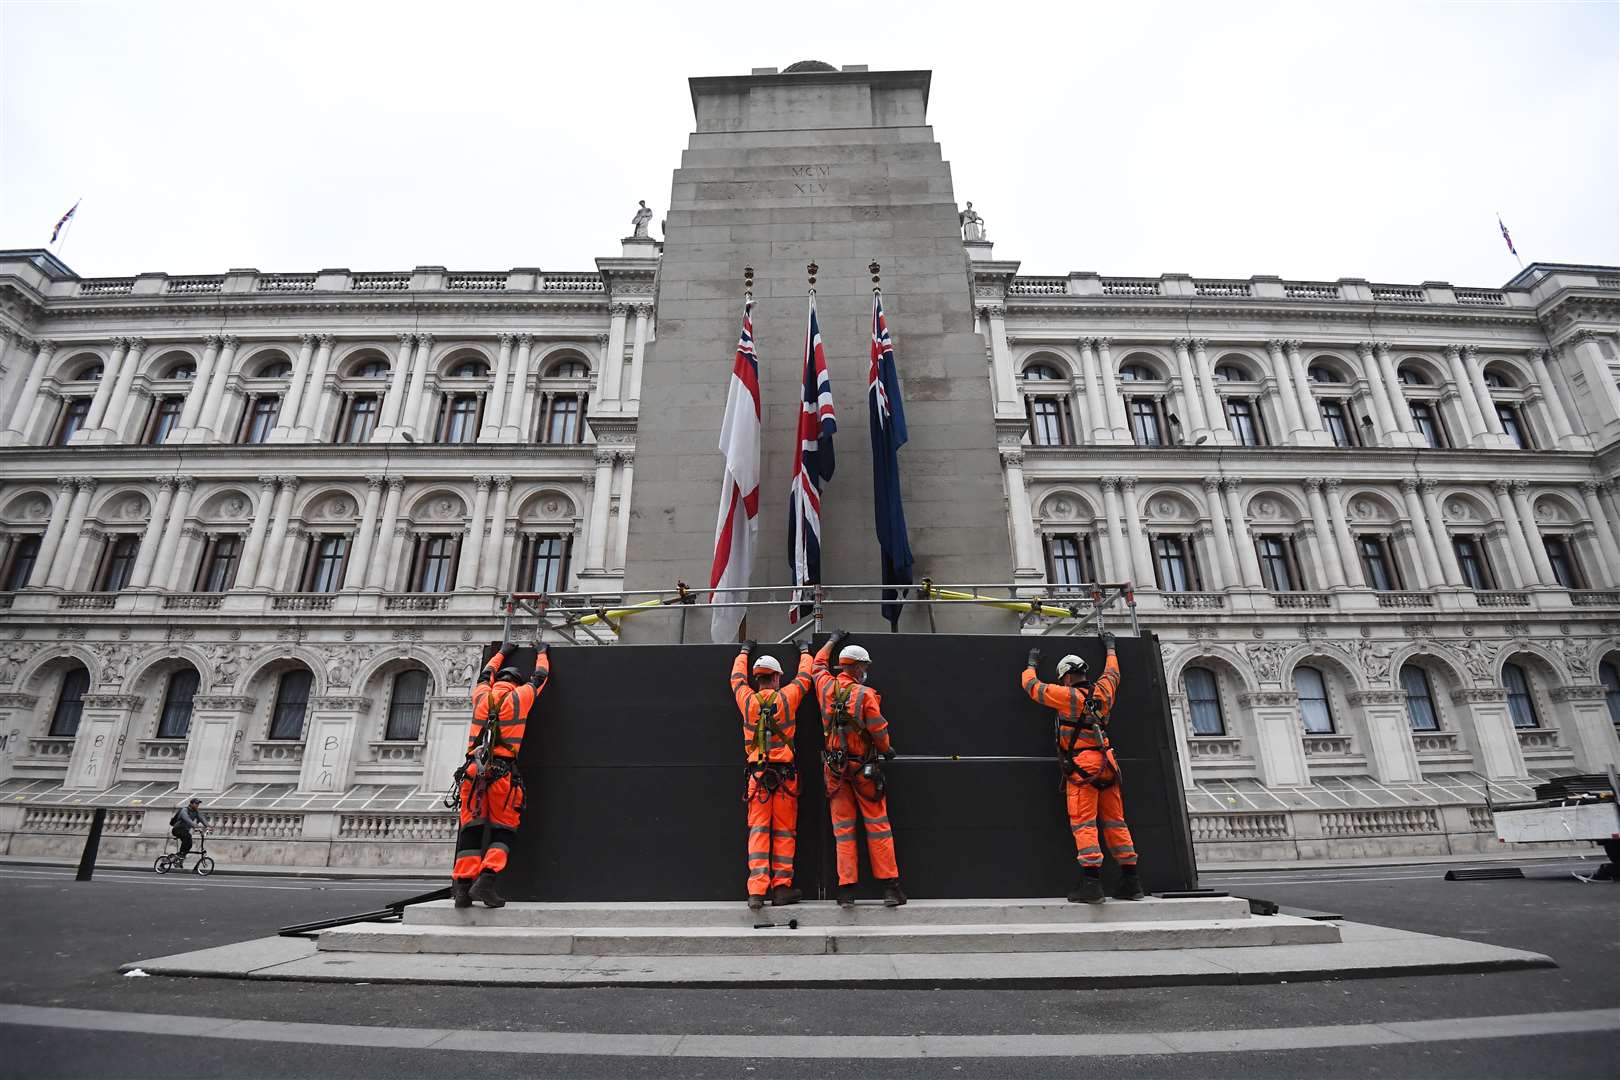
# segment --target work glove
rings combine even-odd
[[[832,633],[829,640],[829,644],[835,649],[844,641],[848,639],[849,635],[848,632],[842,629],[835,629]]]
[[[1027,664],[1028,668],[1035,668],[1041,656],[1041,650],[1038,648],[1031,648],[1028,653]]]
[[[757,642],[753,640],[746,640],[740,644],[740,652],[744,654],[751,654],[757,646]]]
[[[538,687],[547,680],[549,673],[546,669],[537,667],[531,674],[529,681],[533,686]]]
[[[545,656],[549,651],[549,644],[538,642],[534,645],[538,656]]]
[[[811,650],[810,644],[802,640],[798,642],[798,651],[802,654],[808,654]]]
[[[885,761],[892,761],[897,757],[896,750],[890,749],[882,752],[882,756]]]
[[[516,646],[514,642],[507,640],[501,643],[499,647],[498,652],[503,655],[508,655],[515,650]]]
[[[1099,636],[1102,643],[1107,651],[1111,653],[1116,650],[1116,637],[1112,632],[1102,631]]]

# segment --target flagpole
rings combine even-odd
[[[76,212],[82,202],[82,196],[76,198],[66,225],[63,232],[56,245],[56,249],[52,254],[59,259],[65,247],[66,242],[76,220]]]
[[[753,302],[754,270],[753,266],[744,266],[744,315],[745,321],[749,319]],[[747,613],[746,608],[738,624],[736,639],[739,643],[748,640],[747,625]],[[715,598],[711,592],[711,603]]]

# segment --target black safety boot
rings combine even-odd
[[[1117,886],[1112,895],[1116,899],[1134,901],[1143,900],[1146,894],[1142,888],[1138,868],[1134,866],[1121,867],[1121,877]]]
[[[472,900],[469,894],[472,882],[464,879],[457,879],[452,881],[451,896],[454,908],[466,908],[472,906]]]
[[[837,888],[835,895],[835,899],[839,907],[848,909],[853,908],[855,903],[856,885],[844,885],[840,884]]]
[[[789,886],[775,886],[770,890],[769,899],[772,906],[786,906],[798,903],[802,898],[802,890]]]
[[[761,910],[765,905],[765,897],[761,895],[750,894],[747,901],[748,908],[752,910]]]
[[[487,908],[499,908],[504,906],[506,902],[500,895],[496,885],[496,874],[485,872],[478,877],[469,890],[469,899],[483,903]]]
[[[908,901],[901,888],[899,878],[883,879],[883,902],[886,907],[895,907],[902,906]]]
[[[1075,889],[1068,894],[1067,901],[1075,903],[1098,904],[1105,902],[1100,879],[1100,870],[1095,868],[1083,868]]]

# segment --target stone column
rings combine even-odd
[[[626,401],[638,403],[652,308],[648,305],[637,305],[635,309],[636,319],[632,348],[632,355],[629,386],[625,389],[624,397]]]
[[[607,527],[614,457],[613,450],[599,447],[595,452],[595,477],[588,535],[586,569],[600,572],[604,568],[607,537]]]
[[[1588,515],[1592,521],[1599,547],[1603,555],[1604,567],[1596,568],[1598,572],[1594,576],[1600,578],[1607,587],[1620,586],[1620,544],[1617,544],[1616,535],[1598,497],[1599,486],[1594,480],[1580,483],[1580,488]]]
[[[1389,344],[1381,341],[1374,344],[1378,369],[1382,376],[1382,383],[1390,398],[1390,403],[1396,426],[1408,444],[1416,446],[1425,444],[1413,418],[1393,361]]]
[[[38,588],[47,585],[51,567],[61,543],[76,488],[75,482],[71,477],[59,476],[56,481],[58,490],[52,506],[52,511],[26,587]]]
[[[1518,513],[1519,519],[1533,563],[1542,582],[1549,585],[1557,584],[1528,496],[1528,484],[1524,481],[1513,481],[1510,485],[1513,504]]]
[[[478,578],[479,588],[498,590],[504,589],[502,574],[505,549],[510,528],[509,515],[509,498],[512,477],[508,474],[496,474],[489,478],[496,487],[490,518],[488,543],[483,552],[483,563]]]
[[[261,559],[265,555],[264,546],[278,479],[276,475],[262,475],[258,478],[259,492],[249,533],[244,542],[242,557],[239,566],[247,570],[245,574],[239,569],[237,577],[240,588],[256,588],[256,577]]]
[[[168,522],[164,525],[149,584],[156,589],[173,591],[173,580],[177,573],[177,552],[197,480],[189,476],[181,476],[174,479],[175,493],[169,509]]]
[[[1369,385],[1369,394],[1383,443],[1389,445],[1395,442],[1395,434],[1398,429],[1394,410],[1399,406],[1390,400],[1392,390],[1382,378],[1373,342],[1360,342],[1357,347],[1357,352],[1363,368],[1363,374]],[[1347,418],[1347,422],[1354,423],[1353,418]],[[1404,402],[1404,394],[1399,401]]]
[[[280,486],[276,501],[269,538],[256,570],[254,587],[261,590],[275,590],[280,584],[277,578],[285,553],[293,499],[300,482],[300,477],[284,474],[276,478]]]
[[[1288,357],[1289,367],[1299,394],[1303,421],[1313,440],[1319,443],[1328,441],[1325,430],[1302,356],[1300,340],[1288,340],[1283,343]],[[1347,418],[1353,424],[1355,418]]]
[[[1301,414],[1298,393],[1293,384],[1283,349],[1283,343],[1279,340],[1270,340],[1267,346],[1281,407],[1280,411],[1288,430],[1288,439],[1297,444],[1305,442],[1304,423]]]
[[[372,441],[383,442],[389,441],[398,425],[405,402],[406,385],[409,374],[413,336],[409,333],[398,333],[400,346],[392,368],[390,386],[386,394],[378,424]]]
[[[298,418],[305,397],[310,367],[317,338],[314,334],[303,334],[300,340],[300,350],[290,375],[287,390],[278,413],[277,424],[267,440],[271,442],[293,441],[298,425]]]
[[[196,427],[188,433],[186,441],[205,443],[217,441],[216,434],[222,416],[226,385],[232,373],[239,340],[235,335],[223,335],[221,339],[221,350],[216,361]]]
[[[1153,555],[1148,536],[1142,524],[1138,499],[1136,494],[1137,478],[1133,476],[1121,476],[1119,480],[1122,499],[1124,506],[1126,528],[1132,556],[1135,581],[1144,584],[1155,582]]]
[[[1464,586],[1464,579],[1436,492],[1436,482],[1426,478],[1416,481],[1445,584],[1460,587]]]
[[[1222,444],[1236,444],[1236,438],[1228,427],[1222,399],[1219,393],[1207,350],[1208,339],[1196,338],[1193,342],[1194,366],[1203,390],[1206,414],[1213,441]]]
[[[518,350],[515,368],[515,379],[512,396],[508,403],[507,414],[503,421],[502,439],[508,442],[525,442],[529,438],[527,425],[533,402],[533,387],[531,376],[532,334],[522,333],[517,336]]]
[[[10,411],[7,429],[0,437],[0,445],[16,445],[25,441],[28,435],[29,423],[44,377],[56,348],[55,342],[39,341],[23,386],[14,408]]]
[[[1373,780],[1384,783],[1412,783],[1420,780],[1421,776],[1406,708],[1406,695],[1402,690],[1353,690],[1347,695],[1350,706],[1361,711],[1365,738],[1365,751]]]
[[[1297,694],[1290,690],[1241,694],[1238,700],[1251,714],[1255,736],[1255,761],[1261,782],[1268,787],[1281,788],[1310,786],[1311,780],[1301,735]]]
[[[1574,351],[1583,369],[1587,386],[1587,393],[1592,396],[1595,412],[1600,424],[1607,424],[1620,419],[1620,388],[1616,387],[1615,380],[1592,330],[1582,330],[1573,335]]]
[[[104,365],[102,376],[95,391],[83,426],[73,437],[71,441],[76,444],[88,441],[90,433],[100,428],[107,411],[115,382],[123,369],[123,365],[130,343],[130,339],[117,337],[110,360]]]
[[[1406,476],[1399,481],[1405,507],[1415,538],[1417,551],[1429,588],[1444,582],[1444,576],[1432,527],[1426,521],[1426,512],[1418,493],[1418,481]]]
[[[1322,478],[1311,477],[1303,481],[1312,522],[1318,541],[1316,546],[1320,561],[1318,581],[1324,581],[1329,589],[1343,588],[1347,583],[1343,559],[1337,547],[1329,514],[1322,490],[1324,482]]]
[[[1082,360],[1082,374],[1087,402],[1087,415],[1091,441],[1095,443],[1112,441],[1111,425],[1107,413],[1105,395],[1101,382],[1093,339],[1081,337],[1078,341]]]
[[[1496,437],[1497,444],[1504,448],[1517,448],[1505,432],[1495,408],[1495,404],[1483,377],[1483,365],[1477,362],[1477,353],[1474,346],[1468,345],[1461,348],[1463,365],[1470,379],[1476,395],[1484,422],[1484,430],[1489,434]]]
[[[1022,411],[1016,387],[1016,380],[1005,325],[1005,308],[1001,306],[987,306],[980,309],[980,315],[984,318],[987,331],[992,371],[992,388],[994,393],[996,413],[1005,415]]]
[[[1209,435],[1210,423],[1206,413],[1201,389],[1196,378],[1190,353],[1191,339],[1178,337],[1174,342],[1179,371],[1183,385],[1183,404],[1187,414],[1189,444],[1200,435]]]
[[[1487,431],[1481,411],[1480,402],[1463,360],[1461,346],[1449,345],[1444,349],[1461,404],[1461,408],[1467,428],[1467,444],[1477,444]]]
[[[185,434],[195,427],[201,414],[214,369],[218,359],[221,343],[219,335],[208,335],[205,340],[205,350],[185,399],[180,419],[166,441],[178,443],[184,441]]]
[[[332,334],[324,334],[319,337],[319,344],[311,370],[305,397],[300,406],[297,422],[298,441],[318,441],[321,433],[316,429],[327,394],[325,383],[335,338]]]
[[[1036,549],[1036,535],[1023,471],[1024,455],[1019,448],[1002,446],[1000,453],[1003,468],[1009,518],[1013,535],[1014,578],[1044,577],[1042,554]]]
[[[1110,569],[1117,582],[1130,581],[1138,585],[1131,562],[1130,552],[1123,529],[1123,514],[1118,490],[1120,477],[1104,476],[1100,480],[1108,529]]]
[[[1401,551],[1406,564],[1411,568],[1411,572],[1404,584],[1406,591],[1425,591],[1437,584],[1429,569],[1429,558],[1420,539],[1420,534],[1426,534],[1427,529],[1407,523],[1398,525],[1392,530],[1393,545]]]
[[[1228,532],[1227,518],[1223,505],[1218,477],[1207,476],[1201,481],[1212,524],[1212,533],[1221,581],[1220,588],[1234,588],[1240,584],[1240,575],[1237,567],[1231,538]]]
[[[507,397],[507,386],[511,376],[512,344],[513,334],[503,333],[498,335],[499,346],[498,357],[492,388],[485,403],[483,422],[478,438],[478,442],[494,442],[499,440],[503,423]]]
[[[1533,568],[1526,562],[1520,562],[1518,549],[1512,538],[1515,531],[1500,522],[1489,525],[1482,533],[1492,571],[1499,588],[1511,591],[1525,588],[1533,583]]]
[[[601,377],[599,384],[603,408],[616,409],[620,399],[624,360],[624,345],[628,306],[621,302],[610,305],[610,324],[608,342],[604,350]]]
[[[1552,376],[1549,350],[1537,348],[1529,353],[1530,365],[1545,401],[1549,429],[1554,437],[1554,446],[1560,448],[1570,448],[1569,443],[1577,436],[1561,397],[1557,379]]]
[[[425,441],[421,417],[426,382],[433,339],[433,334],[418,334],[414,368],[405,408],[396,435],[407,432],[418,442]]]
[[[381,524],[378,531],[378,555],[365,570],[367,588],[386,590],[390,587],[391,576],[399,557],[397,530],[401,493],[405,482],[402,477],[388,477]]]
[[[1543,576],[1539,565],[1535,560],[1516,506],[1510,495],[1509,481],[1499,479],[1491,483],[1498,511],[1503,523],[1522,585],[1527,586],[1552,583],[1550,571]],[[1541,553],[1543,562],[1547,559],[1543,549]],[[1538,535],[1536,547],[1541,548]]]
[[[1093,340],[1096,346],[1099,366],[1104,392],[1104,406],[1109,418],[1114,442],[1132,442],[1124,401],[1117,384],[1115,367],[1111,355],[1111,338],[1099,337]]]
[[[1227,476],[1220,481],[1227,502],[1228,518],[1232,530],[1236,561],[1242,573],[1243,583],[1250,588],[1261,588],[1262,580],[1257,554],[1249,527],[1240,492],[1240,479]]]
[[[1342,493],[1342,480],[1338,478],[1328,478],[1325,483],[1325,499],[1332,524],[1332,535],[1337,545],[1347,588],[1365,588],[1365,581],[1357,549],[1347,521]]]
[[[77,489],[46,584],[51,588],[65,588],[69,586],[70,572],[83,557],[82,547],[85,542],[84,525],[91,498],[97,485],[97,479],[89,476],[74,476],[73,481]]]
[[[622,465],[620,489],[618,504],[619,512],[617,528],[613,543],[613,554],[610,560],[611,568],[623,571],[626,558],[634,469],[634,451],[623,451],[621,455]]]
[[[1451,699],[1463,716],[1463,735],[1469,743],[1479,771],[1488,779],[1523,779],[1528,777],[1519,741],[1508,709],[1506,690],[1494,687],[1460,689],[1451,693]]]
[[[363,589],[370,564],[377,524],[377,519],[385,477],[380,474],[366,474],[367,494],[359,526],[345,566],[343,586],[345,590]]]
[[[126,340],[127,350],[102,421],[100,441],[116,441],[122,437],[130,409],[131,390],[140,361],[146,349],[145,338],[133,337]]]
[[[493,477],[486,475],[473,476],[475,492],[471,515],[461,549],[456,578],[456,591],[469,591],[480,587],[480,559],[485,531],[488,519],[489,491]]]
[[[156,479],[157,492],[145,531],[139,546],[128,584],[128,588],[145,588],[149,583],[174,491],[175,481],[173,477],[163,476]]]

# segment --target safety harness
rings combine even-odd
[[[1068,687],[1071,701],[1068,717],[1071,721],[1072,737],[1065,743],[1063,733],[1065,714],[1054,709],[1054,737],[1060,768],[1060,791],[1071,777],[1100,790],[1119,784],[1119,767],[1105,736],[1106,719],[1102,716],[1093,685],[1086,689],[1083,704],[1077,687]],[[1104,756],[1105,768],[1095,773],[1081,765],[1077,759],[1078,754],[1094,748]],[[1079,746],[1081,732],[1088,729],[1095,735],[1096,746]],[[1089,723],[1082,726],[1082,713]]]
[[[523,779],[517,767],[515,755],[496,755],[495,748],[507,745],[502,731],[501,706],[514,698],[515,690],[509,683],[493,683],[487,700],[487,714],[479,739],[453,776],[451,785],[444,798],[444,806],[454,810],[461,806],[461,784],[469,779],[474,782],[468,798],[470,810],[486,799],[489,786],[508,776],[513,780],[507,802],[509,806],[523,795]],[[497,690],[503,686],[508,687],[506,693],[497,698]],[[516,720],[516,704],[514,700],[514,720]]]
[[[759,708],[753,739],[753,745],[759,760],[745,765],[745,784],[744,801],[754,798],[763,803],[785,784],[796,779],[797,773],[794,761],[773,761],[769,759],[770,736],[773,735],[790,748],[792,744],[784,730],[774,719],[781,702],[779,691],[766,690],[756,692]]]
[[[834,795],[840,789],[846,777],[847,767],[852,759],[848,747],[848,732],[858,726],[864,733],[867,729],[864,718],[851,703],[858,699],[860,687],[840,684],[833,688],[831,715],[823,717],[824,733],[823,761],[828,777],[828,796]],[[858,771],[882,791],[885,785],[883,774],[877,764],[876,750],[869,737],[866,751],[855,760],[860,766]],[[824,749],[827,741],[835,742],[834,749]]]

